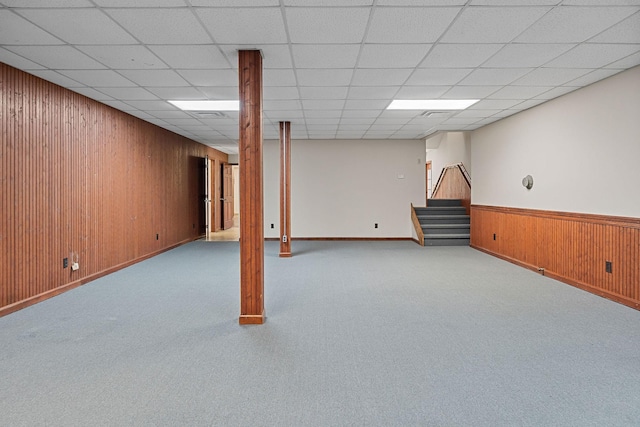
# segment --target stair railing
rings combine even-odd
[[[450,165],[444,167],[441,172],[435,187],[432,193],[431,198],[437,198],[436,196],[444,178],[447,172],[451,169],[458,169],[463,177],[469,188],[471,188],[471,179],[469,174],[462,162]]]

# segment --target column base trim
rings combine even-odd
[[[239,324],[242,325],[247,325],[262,324],[265,322],[266,318],[263,311],[263,313],[259,315],[240,315],[239,320]]]

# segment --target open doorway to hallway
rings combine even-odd
[[[237,164],[224,163],[220,165],[220,171],[219,210],[220,214],[216,230],[208,233],[204,240],[211,241],[239,241],[239,168]]]

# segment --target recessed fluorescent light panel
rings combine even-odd
[[[239,100],[169,100],[168,102],[181,109],[187,111],[239,111]]]
[[[465,109],[479,101],[480,100],[454,100],[441,99],[437,100],[393,100],[387,109],[392,110],[439,110],[437,111],[446,110],[461,110]]]

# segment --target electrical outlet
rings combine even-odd
[[[375,223],[374,225],[374,229],[375,227],[377,230],[378,226],[378,223]]]
[[[612,273],[612,262],[610,261],[605,261],[605,269],[606,273]]]
[[[494,232],[493,237],[494,242],[496,239],[496,235]]]
[[[274,225],[272,222],[270,225],[271,230],[272,229],[274,229]]]
[[[63,258],[63,268],[67,268],[68,266],[68,258]]]
[[[156,234],[156,240],[159,240],[159,234]]]

